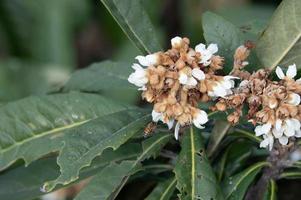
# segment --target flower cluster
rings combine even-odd
[[[175,138],[178,139],[179,131],[180,127],[193,124],[198,128],[205,128],[201,126],[209,120],[206,112],[198,108],[198,102],[206,102],[213,98],[224,97],[232,93],[232,89],[234,86],[234,76],[222,76],[216,75],[216,71],[223,68],[224,59],[216,54],[218,50],[217,44],[211,44],[207,47],[203,44],[197,45],[194,49],[189,47],[189,38],[174,37],[171,41],[172,48],[164,52],[159,52],[149,55],[136,57],[139,63],[135,63],[132,67],[135,71],[129,76],[128,81],[138,87],[143,91],[142,96],[146,101],[154,104],[152,115],[154,122],[162,121],[167,124],[170,129],[175,126]]]
[[[297,73],[296,65],[290,65],[285,75],[280,67],[276,67],[276,73],[280,81],[275,81],[269,80],[270,71],[266,70],[260,70],[250,75],[243,74],[246,77],[240,77],[243,79],[238,88],[235,89],[233,94],[224,99],[220,99],[213,109],[221,110],[225,110],[225,108],[233,108],[234,112],[228,116],[228,121],[232,123],[237,123],[242,113],[242,108],[244,103],[247,103],[248,107],[248,113],[247,117],[249,121],[256,125],[255,132],[256,136],[262,136],[264,140],[260,143],[260,147],[267,147],[271,150],[274,144],[274,140],[278,140],[280,144],[287,145],[290,138],[301,137],[300,123],[301,117],[301,107],[300,103],[301,87],[301,79],[293,80]],[[240,72],[236,71],[238,76]]]

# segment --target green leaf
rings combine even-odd
[[[244,137],[249,139],[257,143],[259,143],[263,140],[261,138],[256,136],[255,133],[249,132],[248,130],[239,128],[235,128],[233,133],[230,134],[232,135],[240,137]]]
[[[132,70],[130,66],[132,65],[131,63],[121,62],[117,62],[106,61],[102,62],[93,64],[87,68],[82,69],[77,71],[73,74],[65,85],[62,89],[64,91],[72,91],[70,90],[89,92],[100,93],[106,96],[109,96],[124,102],[124,101],[137,100],[137,97],[139,97],[137,88],[128,82],[128,77]]]
[[[213,154],[217,148],[219,144],[223,138],[224,137],[231,126],[227,121],[221,120],[217,120],[215,123],[214,127],[212,131],[209,139],[209,143],[207,149],[207,154],[209,157],[213,155]]]
[[[264,200],[276,200],[277,198],[277,193],[276,195],[277,190],[277,186],[275,181],[273,180],[272,179],[269,183],[267,190],[265,193],[264,198]]]
[[[279,65],[286,65],[296,63],[299,67],[301,64],[300,48],[301,40],[301,14],[299,11],[301,8],[301,1],[297,0],[284,0],[279,6],[273,15],[269,25],[258,42],[256,50],[259,57],[264,67],[272,69]]]
[[[136,45],[139,50],[145,54],[153,53],[162,50],[156,36],[154,29],[148,17],[139,0],[100,0],[105,6],[117,22],[122,29],[132,42]]]
[[[128,110],[128,107],[114,102],[97,95],[91,94],[72,93],[68,94],[61,94],[26,98],[22,100],[10,103],[0,108],[1,125],[0,134],[0,171],[9,166],[18,159],[23,159],[26,166],[33,161],[50,152],[58,151],[62,146],[62,134],[66,131],[71,131],[68,133],[74,133],[79,127],[102,117],[106,118],[110,117],[112,113],[117,113]],[[87,135],[87,131],[83,132]]]
[[[79,194],[75,199],[76,200],[85,200],[87,199],[92,200],[107,199],[111,195],[112,191],[116,189],[123,179],[126,176],[130,175],[132,170],[131,166],[132,167],[135,161],[124,161],[119,164],[113,163],[109,165],[99,172]],[[99,195],[94,195],[97,194]]]
[[[133,162],[132,169],[135,169],[142,161],[151,157],[156,157],[156,156],[161,150],[170,140],[172,137],[172,135],[170,134],[157,134],[142,142],[142,146],[143,152],[139,155],[134,163]],[[122,188],[126,183],[130,177],[131,176],[126,176],[122,181],[122,182],[114,192],[112,193],[111,198],[114,199],[116,198]]]
[[[280,178],[285,179],[300,179],[301,177],[301,171],[299,170],[291,170],[289,171],[283,172],[280,176]]]
[[[169,200],[171,197],[176,188],[176,185],[177,181],[175,177],[169,179],[159,183],[158,184],[154,189],[147,197],[145,200]]]
[[[233,66],[233,56],[237,48],[245,43],[246,40],[250,39],[248,35],[246,39],[242,32],[234,25],[220,16],[210,12],[206,12],[203,16],[202,20],[203,24],[204,36],[207,43],[214,43],[218,44],[219,52],[217,53],[225,58],[225,71],[230,72]],[[255,65],[256,59],[252,54],[252,65]],[[252,67],[253,70],[255,66]]]
[[[249,186],[253,181],[255,177],[260,171],[263,167],[269,165],[265,162],[261,162],[254,165],[241,172],[240,173],[226,179],[223,184],[223,191],[226,199],[236,200],[243,199],[247,190]]]
[[[28,167],[20,166],[7,171],[0,175],[0,199],[20,200],[29,199],[45,194],[40,191],[41,187],[45,181],[55,179],[59,174],[59,168],[57,164],[55,158],[43,158],[45,159],[38,160],[34,162],[30,165]],[[134,159],[142,152],[141,145],[137,144],[128,143],[123,145],[115,151],[111,149],[107,149],[103,152],[101,156],[95,158],[90,166],[81,170],[80,177],[78,181],[86,178],[93,175],[101,170],[111,162],[119,162],[123,160]],[[62,187],[57,187],[54,189],[58,189]]]
[[[57,179],[44,183],[43,189],[48,192],[55,188],[56,185],[60,184],[65,185],[78,179],[79,171],[83,168],[89,166],[94,158],[102,153],[104,149],[109,148],[117,149],[117,148],[128,140],[150,121],[150,114],[143,112],[140,110],[126,110],[101,117],[81,126],[74,130],[63,138],[65,144],[61,151],[57,161],[60,167],[61,174]]]
[[[182,149],[179,155],[174,171],[178,182],[177,187],[180,192],[179,198],[184,200],[193,199],[215,199],[217,200],[222,198],[219,186],[217,183],[215,175],[205,154],[204,149],[202,138],[200,133],[198,133],[191,127],[188,132],[187,130],[184,135],[181,142]]]

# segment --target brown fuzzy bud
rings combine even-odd
[[[227,108],[225,103],[219,102],[215,105],[217,109],[217,110],[221,111],[225,111]]]
[[[214,55],[214,57],[213,55],[211,59],[210,68],[214,71],[219,70],[223,68],[224,60],[224,58],[223,57]]]

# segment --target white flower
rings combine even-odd
[[[274,137],[270,134],[266,134],[268,135],[263,135],[264,140],[260,143],[260,147],[263,148],[269,147],[270,152],[271,151],[273,147],[274,141]]]
[[[180,72],[179,81],[181,84],[189,86],[196,86],[197,84],[197,80],[203,80],[205,79],[205,75],[203,71],[199,69],[195,68],[191,71],[191,75],[189,75],[182,71]]]
[[[174,123],[174,119],[168,120],[170,121],[165,121],[163,117],[163,113],[156,112],[154,109],[152,112],[152,118],[154,122],[162,121],[162,122],[167,124],[169,129],[171,129],[173,127]]]
[[[193,118],[193,123],[197,128],[201,129],[205,128],[202,125],[208,122],[208,116],[206,112],[202,110],[198,110],[198,112],[194,119]]]
[[[256,126],[255,130],[256,136],[263,136],[264,140],[261,142],[260,147],[265,147],[269,146],[270,150],[272,149],[273,141],[274,143],[274,138],[278,139],[279,143],[283,145],[287,145],[289,140],[289,137],[301,137],[301,132],[300,127],[301,129],[301,124],[298,119],[290,118],[283,120],[277,119],[274,125],[270,123],[268,123],[261,125]]]
[[[180,124],[179,122],[178,122],[175,127],[174,134],[175,139],[178,140],[179,136]]]
[[[133,64],[132,67],[135,71],[128,77],[128,81],[133,84],[137,86],[138,87],[140,87],[139,90],[146,90],[145,84],[147,84],[148,80],[147,76],[146,69],[142,68],[139,64]]]
[[[283,136],[278,139],[280,144],[285,145],[287,145],[288,141],[288,137],[284,136]]]
[[[173,48],[177,48],[178,47],[182,44],[182,40],[183,40],[181,37],[177,36],[171,39],[171,44]]]
[[[135,59],[137,59],[142,66],[153,66],[158,65],[159,61],[159,57],[158,54],[149,54],[151,55],[143,56],[136,56]]]
[[[200,63],[204,65],[205,66],[206,66],[210,65],[211,61],[211,57],[218,51],[218,47],[217,44],[210,44],[206,49],[206,45],[205,45],[201,43],[195,47],[195,51],[200,53],[201,55],[201,59]]]
[[[287,71],[286,74],[286,76],[280,67],[278,66],[277,65],[276,72],[276,73],[279,79],[284,79],[286,77],[293,79],[297,74],[297,72],[296,65],[294,64],[289,66]]]
[[[291,156],[289,156],[292,161],[295,162],[301,160],[301,153],[300,149],[298,149],[294,151],[289,155]]]
[[[238,77],[228,76],[224,76],[222,81],[217,82],[215,86],[212,87],[213,91],[208,92],[208,95],[212,97],[224,97],[230,94],[232,94],[232,92],[231,88],[233,88],[235,84],[235,83],[233,79],[239,79]]]
[[[299,129],[300,131],[300,122],[296,119],[292,118],[290,119],[286,119],[285,121],[284,130],[284,134],[288,137],[294,136]]]
[[[300,104],[300,96],[298,94],[294,93],[290,93],[289,95],[289,99],[288,103],[289,103],[296,106]]]
[[[260,125],[256,126],[255,131],[256,136],[259,136],[268,134],[270,132],[272,125],[271,123],[267,123],[263,125]]]

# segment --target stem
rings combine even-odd
[[[263,173],[262,175],[255,185],[251,187],[248,191],[245,199],[248,200],[262,200],[268,186],[270,180],[275,180],[279,179],[280,175],[283,171],[283,170],[288,167],[292,165],[291,164],[288,157],[289,157],[290,153],[294,151],[295,150],[297,145],[296,145],[295,141],[291,141],[287,146],[282,146],[281,144],[277,143],[276,142],[275,146],[268,157],[267,160],[270,164],[271,165],[263,169]]]

